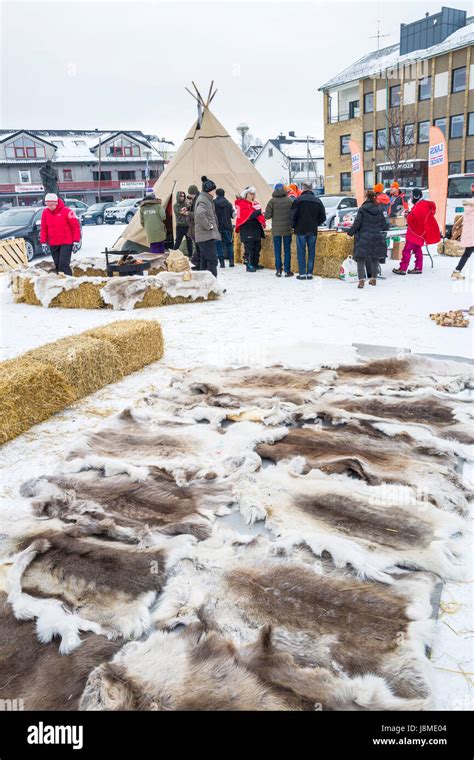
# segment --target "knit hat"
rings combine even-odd
[[[52,201],[58,201],[58,195],[54,193],[47,193],[45,196],[45,202]]]
[[[312,190],[313,188],[312,183],[310,182],[303,182],[302,185],[302,189],[307,191],[308,190]]]
[[[208,192],[208,193],[216,189],[216,184],[210,179],[208,179],[205,175],[201,177],[202,185],[202,191],[204,192]]]
[[[418,188],[414,188],[412,191],[412,199],[415,201],[417,201],[423,198],[423,194],[422,190]]]
[[[391,184],[391,188],[398,189],[400,188],[399,183],[397,181],[393,181]]]
[[[222,188],[218,188],[216,191],[216,195],[220,197],[223,197],[225,194],[225,190]]]
[[[381,193],[384,191],[384,187],[382,183],[377,183],[379,184],[374,185],[373,189],[375,193]]]
[[[283,189],[284,186],[283,183],[279,183],[281,182],[274,184],[274,190],[278,190]]]
[[[191,184],[188,188],[188,189],[187,193],[190,195],[198,195],[199,191],[198,187],[194,184]]]
[[[256,194],[256,188],[252,186],[245,187],[241,194],[241,198],[244,199],[245,199],[248,193],[251,193]]]

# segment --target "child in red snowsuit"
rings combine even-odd
[[[406,242],[402,253],[402,257],[399,268],[391,270],[396,274],[404,275],[408,272],[410,274],[421,274],[423,270],[423,254],[422,247],[423,243],[432,244],[439,242],[440,238],[440,233],[438,225],[435,218],[436,206],[432,201],[423,200],[423,194],[420,189],[416,188],[412,191],[412,197],[413,207],[407,216],[407,228]],[[415,265],[413,269],[409,270],[408,269],[412,253],[415,257]]]

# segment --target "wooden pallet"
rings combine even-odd
[[[20,268],[24,268],[28,266],[28,260],[27,258],[25,241],[22,237],[17,239],[3,240],[0,241],[0,270],[5,271],[14,270]]]

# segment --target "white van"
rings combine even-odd
[[[447,205],[446,214],[446,233],[447,237],[451,237],[451,232],[455,216],[464,212],[464,201],[472,197],[471,187],[474,182],[474,173],[466,173],[464,174],[457,174],[449,175],[448,180]]]

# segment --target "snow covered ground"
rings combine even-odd
[[[429,317],[429,313],[469,307],[473,304],[474,275],[472,262],[465,268],[466,281],[454,282],[448,277],[458,260],[434,255],[434,270],[426,257],[424,275],[400,277],[391,273],[392,261],[383,266],[384,281],[359,291],[355,285],[333,280],[300,281],[275,278],[274,272],[264,270],[248,275],[242,266],[219,271],[219,278],[227,291],[218,301],[127,312],[52,309],[13,303],[6,276],[0,274],[1,358],[13,357],[33,347],[118,319],[159,319],[166,339],[163,360],[81,401],[3,447],[0,469],[1,493],[4,505],[14,510],[20,483],[55,467],[79,433],[103,424],[104,417],[122,409],[159,385],[162,375],[181,367],[214,364],[264,365],[279,362],[290,366],[307,367],[339,360],[352,361],[356,355],[355,343],[432,354],[472,358],[472,323],[467,329],[438,327]],[[472,604],[473,576],[472,568],[463,583],[449,583],[444,586],[432,655],[437,709],[474,709]],[[99,255],[106,245],[111,246],[120,234],[121,227],[84,227],[84,244],[79,256]]]

